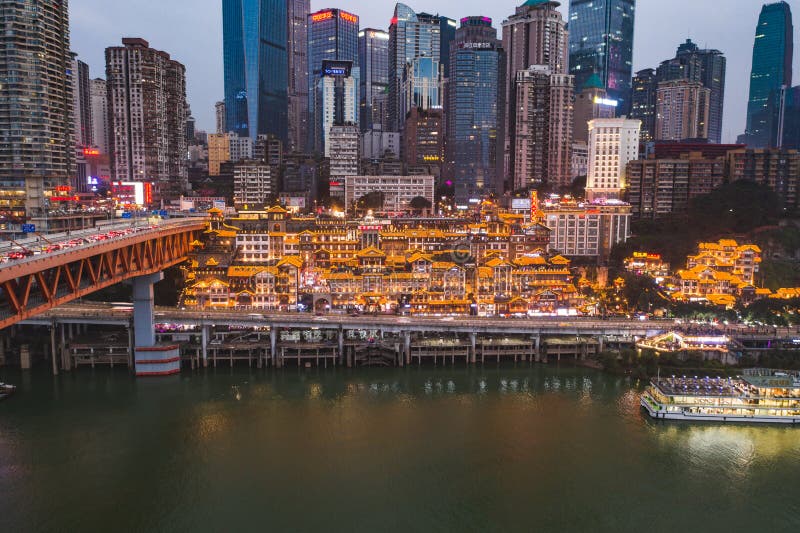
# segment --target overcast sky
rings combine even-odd
[[[214,103],[223,97],[221,0],[71,0],[70,5],[72,49],[89,65],[91,77],[105,77],[104,47],[118,44],[122,36],[144,37],[154,47],[168,52],[187,67],[187,94],[198,129],[214,131]],[[634,49],[634,71],[655,66],[662,60],[673,57],[677,46],[689,36],[702,47],[716,48],[724,52],[728,60],[723,140],[732,142],[744,128],[753,39],[762,0],[638,0]],[[503,19],[508,17],[522,0],[407,0],[407,4],[418,12],[439,13],[455,19],[471,15],[491,16],[498,30]],[[361,16],[361,26],[387,29],[395,3],[387,0],[311,0],[312,10],[336,6]],[[795,16],[795,43],[800,43],[800,0],[788,0]],[[800,84],[800,52],[795,52],[794,84]],[[561,8],[566,16],[569,0],[563,0]]]

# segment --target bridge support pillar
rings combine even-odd
[[[57,347],[57,324],[54,322],[52,322],[50,328],[50,354],[52,361],[52,367],[53,375],[56,376],[60,373],[59,372],[58,355],[59,351]]]
[[[201,326],[201,347],[202,363],[204,368],[207,368],[208,364],[208,358],[207,360],[208,353],[207,348],[209,340],[209,326]]]
[[[477,333],[470,333],[470,347],[468,363],[476,364],[477,359]]]
[[[344,364],[344,356],[345,358],[344,349],[344,331],[341,326],[338,331],[338,349],[339,363],[340,365]]]
[[[598,338],[599,342],[598,349],[598,353],[603,353],[605,350],[605,337],[601,334]]]
[[[163,279],[163,272],[148,276],[141,276],[133,279],[133,304],[134,336],[135,344],[134,355],[136,375],[140,377],[147,376],[162,376],[180,373],[180,346],[175,344],[157,345],[154,327],[154,308],[153,285]]]
[[[534,358],[535,362],[540,362],[542,361],[541,350],[541,337],[538,335],[534,337]]]
[[[277,361],[277,330],[275,326],[271,326],[270,331],[270,355],[272,363],[273,368],[275,368]]]
[[[410,331],[403,331],[404,347],[404,354],[406,365],[411,364],[411,335]]]

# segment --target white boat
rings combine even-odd
[[[766,369],[748,369],[736,378],[725,378],[674,376],[654,379],[641,398],[641,404],[652,418],[672,420],[748,423],[800,424],[800,374]]]
[[[0,400],[6,399],[8,397],[16,390],[16,386],[0,382]]]

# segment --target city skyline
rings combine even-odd
[[[199,129],[215,131],[214,103],[223,98],[222,9],[220,0],[176,0],[170,3],[168,9],[152,0],[143,0],[134,6],[122,4],[109,11],[107,2],[85,0],[81,3],[71,2],[72,50],[78,53],[78,58],[89,64],[91,78],[104,77],[104,48],[116,44],[122,36],[142,37],[150,41],[156,48],[167,50],[187,67],[187,96]],[[676,48],[689,36],[701,47],[720,49],[728,59],[729,68],[726,91],[723,142],[733,142],[745,129],[753,34],[763,2],[759,0],[747,0],[720,12],[717,3],[710,0],[676,0],[670,3],[638,2],[637,7],[633,65],[634,72],[654,65],[674,56]],[[456,6],[444,0],[428,0],[407,3],[417,11],[435,13],[457,19],[473,15],[490,16],[498,31],[504,19],[511,15],[519,2],[502,2],[487,9],[484,3],[474,0],[465,0]],[[337,3],[312,0],[311,11],[327,7],[337,7],[351,11],[360,16],[361,26],[387,30],[395,3],[369,3],[364,0],[348,0]],[[559,9],[566,15],[570,1],[564,0]],[[800,72],[800,54],[795,54],[795,70]],[[151,13],[160,12],[158,20],[152,20]],[[644,36],[658,35],[658,39],[645,40]],[[193,34],[202,36],[202,40],[188,38]],[[173,28],[186,28],[177,33]]]

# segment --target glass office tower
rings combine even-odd
[[[361,70],[360,93],[360,119],[362,132],[373,130],[387,130],[388,112],[386,105],[389,79],[388,74],[388,52],[389,34],[385,31],[370,28],[359,31],[359,65]]]
[[[569,54],[570,74],[575,75],[576,93],[581,91],[584,84],[594,72],[600,77],[610,98],[621,101],[618,109],[620,113],[628,113],[631,85],[635,11],[635,0],[571,0],[569,10]]]
[[[286,143],[288,134],[288,100],[287,5],[286,0],[223,0],[223,40],[226,117],[227,130],[255,140],[260,134],[272,134]]]
[[[779,100],[781,89],[790,87],[792,82],[793,40],[792,16],[789,4],[783,1],[763,6],[758,22],[753,50],[749,99],[748,103],[746,133],[739,139],[753,147],[760,148],[778,145],[778,115],[780,108]]]
[[[415,59],[423,57],[434,58],[440,63],[441,53],[441,26],[442,22],[439,17],[423,14],[417,15],[411,8],[399,2],[395,7],[395,11],[390,25],[389,60],[389,128],[393,131],[400,131],[405,118],[404,109],[407,96],[403,93],[407,67],[412,64]]]
[[[322,76],[323,61],[352,61],[352,72],[355,77],[360,77],[358,51],[359,17],[348,12],[338,9],[324,9],[308,15],[308,64],[309,74],[308,78],[309,86],[309,148],[319,152],[324,148],[321,144],[322,135],[320,118],[316,116],[318,106],[316,101],[317,95],[316,87]]]
[[[492,27],[492,20],[486,17],[467,17],[462,19],[450,48],[450,69],[447,88],[448,93],[446,174],[454,183],[456,204],[461,205],[466,204],[470,198],[476,198],[485,189],[494,187],[497,168],[498,142],[498,105],[499,85],[504,69],[503,53],[496,29]]]

